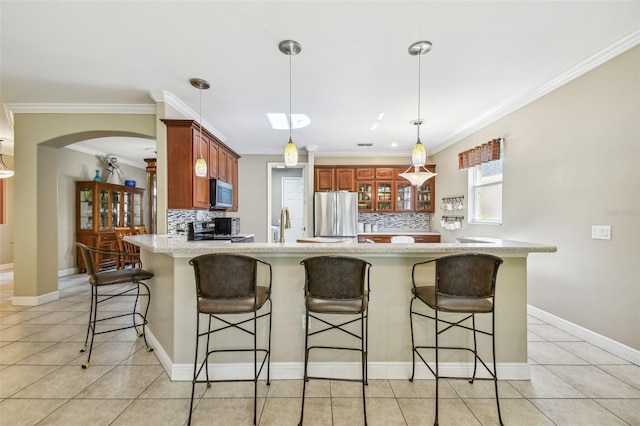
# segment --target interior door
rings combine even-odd
[[[302,177],[283,177],[281,181],[282,183],[282,206],[286,206],[289,210],[291,229],[285,229],[285,242],[295,242],[297,239],[305,236],[306,232],[304,224],[304,185]]]

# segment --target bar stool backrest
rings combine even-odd
[[[454,255],[441,257],[436,260],[436,293],[449,296],[471,298],[489,298],[494,296],[496,280],[499,265],[504,261],[498,257],[486,254],[473,253],[469,254]]]
[[[315,298],[328,299],[358,299],[364,296],[367,275],[366,271],[369,264],[361,259],[338,256],[318,256],[305,259],[301,262],[305,267],[306,280],[305,283],[305,294]]]
[[[194,268],[197,294],[198,298],[217,299],[228,299],[253,297],[256,293],[257,279],[257,260],[251,257],[231,254],[206,254],[191,259],[190,263]]]

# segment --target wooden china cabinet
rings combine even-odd
[[[116,228],[126,228],[144,230],[143,199],[144,189],[102,182],[90,181],[77,181],[76,186],[76,240],[86,245],[112,251],[117,251]],[[105,255],[96,257],[95,262],[102,268],[115,267],[118,259],[114,256]],[[85,269],[84,261],[78,251],[77,256],[77,264],[81,271]]]

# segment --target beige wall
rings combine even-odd
[[[57,278],[58,256],[51,251],[57,251],[58,230],[57,193],[57,172],[56,149],[92,137],[121,135],[155,137],[155,115],[91,114],[28,114],[16,113],[15,118],[15,169],[14,214],[21,219],[14,221],[14,233],[21,237],[15,239],[14,250],[14,303],[39,303],[46,299],[46,295],[54,295],[57,290]]]
[[[457,236],[493,236],[556,245],[559,251],[554,254],[530,255],[528,267],[528,300],[531,305],[636,349],[640,350],[640,196],[640,47],[636,47],[523,108],[475,133],[434,156],[438,169],[437,185],[438,197],[467,193],[467,171],[457,171],[457,153],[497,137],[505,137],[503,212],[503,225],[497,226],[463,224],[461,231],[443,231],[443,241],[450,241]],[[612,241],[591,239],[591,225],[611,225]],[[436,211],[435,223],[439,223],[440,211]]]

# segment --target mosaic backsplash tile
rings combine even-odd
[[[430,214],[426,213],[400,213],[396,214],[392,213],[358,213],[358,222],[361,222],[365,224],[377,225],[379,230],[388,230],[390,231],[395,229],[402,230],[413,230],[425,232],[430,232]]]
[[[224,217],[226,213],[217,211],[195,210],[171,209],[167,209],[167,230],[168,235],[187,235],[187,223],[195,221],[206,221],[213,220],[214,217]]]

